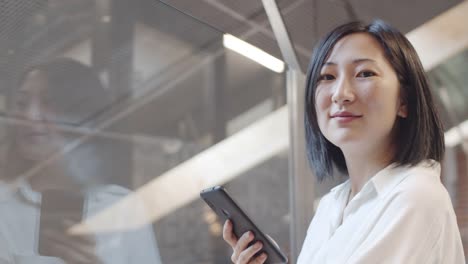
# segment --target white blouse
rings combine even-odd
[[[54,257],[41,256],[37,254],[40,214],[39,206],[41,199],[41,194],[34,191],[24,182],[18,190],[14,190],[8,185],[0,182],[0,210],[1,214],[0,221],[0,264],[26,263],[37,264],[64,264],[64,261]],[[152,227],[148,225],[138,229],[96,234],[96,254],[104,264],[131,264],[136,263],[141,264],[145,263],[158,264],[162,263]],[[89,192],[86,198],[85,218],[102,211],[129,194],[128,190],[115,185],[106,185]],[[129,208],[124,208],[120,217],[115,218],[113,222],[108,222],[109,226],[120,227],[125,226],[130,221],[141,218],[146,220],[146,210],[142,204],[133,204]]]
[[[407,264],[436,263],[465,264],[465,258],[461,238],[452,204],[448,193],[440,181],[440,167],[438,163],[427,161],[413,167],[398,167],[391,165],[374,175],[352,199],[346,206],[351,187],[349,180],[335,187],[326,195],[322,199],[311,223],[297,263],[302,264],[336,264],[345,263],[350,264],[403,263]]]

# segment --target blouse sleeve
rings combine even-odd
[[[0,264],[11,264],[13,263],[12,256],[12,252],[9,245],[8,244],[7,240],[8,241],[7,237],[5,234],[4,227],[3,223],[0,223]]]

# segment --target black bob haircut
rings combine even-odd
[[[55,120],[49,120],[59,123],[77,126],[88,126],[88,122],[94,119],[101,114],[108,108],[111,101],[111,94],[106,89],[100,80],[97,74],[91,67],[71,58],[60,57],[49,61],[38,64],[30,65],[21,72],[16,89],[20,87],[29,74],[34,71],[38,71],[45,75],[47,82],[46,96],[48,100],[48,105],[58,115]],[[17,91],[12,91],[13,94]]]
[[[408,116],[404,118],[398,117],[394,126],[393,139],[395,146],[395,154],[392,161],[399,166],[413,166],[426,159],[431,159],[440,162],[444,154],[444,131],[433,101],[428,81],[416,51],[403,34],[391,26],[380,20],[376,20],[369,24],[365,24],[360,21],[352,22],[339,26],[326,35],[315,48],[307,71],[305,99],[305,115],[304,119],[306,140],[306,148],[309,164],[320,181],[327,177],[332,177],[334,168],[336,168],[343,173],[347,173],[347,168],[344,156],[341,150],[326,139],[319,129],[316,113],[315,102],[315,92],[320,75],[321,69],[336,43],[345,36],[355,33],[366,33],[375,38],[383,49],[386,58],[393,68],[399,80],[401,100],[407,105]]]

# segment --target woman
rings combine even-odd
[[[440,181],[440,163],[444,153],[444,138],[442,126],[436,111],[424,71],[415,50],[403,34],[380,20],[367,25],[357,21],[334,28],[318,45],[314,51],[307,75],[305,113],[306,140],[309,162],[319,180],[332,176],[335,168],[347,174],[350,178],[323,197],[311,223],[298,260],[299,264],[320,263],[465,263],[463,249],[454,211],[448,194]],[[236,263],[264,263],[267,257],[263,254],[253,257],[261,248],[259,243],[246,247],[254,239],[248,232],[238,239],[233,235],[231,222],[225,222],[223,237],[234,249],[232,260]]]
[[[16,88],[12,90],[10,108],[11,115],[17,122],[10,125],[9,129],[10,135],[8,152],[7,171],[3,177],[9,180],[16,180],[21,175],[25,175],[29,170],[42,164],[48,164],[28,179],[37,190],[56,188],[86,188],[93,185],[101,184],[106,180],[102,174],[106,155],[103,151],[107,148],[104,138],[100,137],[90,138],[71,151],[65,152],[60,157],[47,162],[47,160],[63,151],[66,145],[83,136],[73,130],[94,127],[93,120],[109,106],[110,96],[92,69],[76,61],[66,58],[60,58],[49,62],[32,66],[24,71]],[[93,160],[99,160],[99,164],[93,164]]]
[[[119,142],[99,135],[85,138],[80,132],[83,127],[94,128],[93,120],[111,104],[109,94],[101,83],[98,77],[90,67],[68,58],[59,58],[52,61],[30,67],[21,77],[18,88],[13,91],[11,110],[16,124],[10,129],[11,137],[4,183],[0,185],[0,211],[4,213],[0,219],[0,236],[8,241],[8,247],[0,248],[0,259],[7,263],[100,263],[160,263],[159,254],[151,225],[130,230],[129,223],[138,219],[147,219],[144,205],[136,203],[115,214],[116,218],[106,224],[110,231],[92,230],[85,235],[71,235],[68,230],[81,221],[102,211],[129,194],[127,189],[109,183],[109,176],[113,176],[126,164],[119,159]],[[81,140],[80,144],[72,144]]]

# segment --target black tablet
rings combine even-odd
[[[201,197],[223,221],[223,224],[228,218],[233,223],[233,232],[238,238],[248,231],[252,231],[256,239],[251,244],[255,243],[257,241],[261,241],[263,245],[262,250],[256,255],[258,255],[264,252],[268,255],[268,257],[265,263],[270,264],[283,263],[287,263],[287,258],[277,245],[267,236],[257,228],[257,227],[242,210],[228,194],[224,188],[220,186],[216,186],[203,190],[200,194]]]

